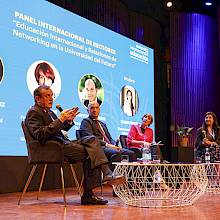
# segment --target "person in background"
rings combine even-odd
[[[97,102],[100,106],[102,103],[102,102],[99,98],[98,100],[97,93],[97,89],[95,84],[93,80],[91,79],[87,79],[85,82],[85,89],[86,99],[84,100],[84,104],[87,108],[90,103],[94,103]]]
[[[118,162],[121,161],[121,155],[128,155],[129,157],[129,161],[136,161],[136,156],[134,152],[133,151],[116,146],[116,142],[111,136],[108,129],[106,124],[103,122],[98,120],[98,119],[100,112],[100,108],[99,103],[95,102],[88,105],[88,109],[89,117],[82,120],[80,127],[81,131],[82,129],[83,136],[92,135],[96,136],[105,153],[107,157],[110,161]]]
[[[211,158],[211,160],[212,162],[217,161],[220,159],[219,147],[220,143],[220,128],[218,124],[217,118],[214,112],[206,112],[202,126],[197,131],[195,145],[196,153],[196,157],[200,157],[204,163],[205,157],[206,147],[207,149],[208,147]]]
[[[62,111],[58,117],[56,115],[51,109],[53,104],[53,93],[49,86],[43,85],[34,90],[35,105],[30,108],[26,115],[25,124],[33,138],[44,144],[46,141],[51,140],[57,141],[63,145],[63,150],[64,158],[70,162],[83,161],[84,181],[84,192],[81,198],[81,204],[103,205],[107,203],[108,201],[98,197],[93,194],[92,187],[92,174],[95,169],[100,169],[103,174],[103,182],[107,182],[111,185],[121,184],[124,180],[124,177],[118,175],[114,175],[109,168],[107,159],[104,152],[96,138],[92,135],[88,137],[82,138],[79,140],[70,141],[68,138],[63,135],[62,130],[68,131],[74,124],[74,119],[79,113],[78,108],[76,107]]]
[[[45,62],[41,62],[43,63],[40,63],[36,66],[35,71],[35,77],[38,84],[39,85],[45,85],[50,86],[54,83],[55,77],[54,71],[53,70],[50,66],[50,65]]]
[[[123,106],[123,111],[126,115],[131,116],[133,116],[135,113],[133,102],[133,95],[131,91],[131,90],[128,89],[126,93],[126,95]]]
[[[142,120],[141,124],[133,125],[132,124],[127,137],[127,147],[132,150],[136,153],[137,158],[141,158],[142,156],[142,150],[143,146],[149,147],[151,150],[151,154],[154,155],[161,155],[161,153],[158,145],[152,145],[153,139],[153,130],[150,128],[149,127],[153,122],[153,116],[150,114],[146,114],[142,116]]]

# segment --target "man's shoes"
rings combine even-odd
[[[104,200],[94,195],[93,196],[86,198],[88,197],[81,197],[81,204],[84,205],[105,205],[109,202],[106,200]]]
[[[103,202],[107,204],[108,202],[108,200],[103,199],[97,196],[93,195],[93,197],[94,197],[98,200]]]
[[[111,174],[109,175],[104,176],[102,183],[105,184],[112,185],[116,185],[123,184],[125,181],[126,180],[124,176]]]

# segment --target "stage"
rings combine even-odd
[[[85,220],[94,219],[152,219],[150,220],[167,219],[182,219],[186,220],[190,219],[197,220],[209,220],[220,219],[220,211],[219,207],[220,199],[220,195],[205,193],[193,206],[189,206],[174,208],[139,208],[125,205],[119,198],[112,196],[112,188],[105,186],[103,196],[109,201],[108,205],[101,206],[83,205],[80,204],[80,198],[75,189],[67,188],[67,200],[68,204],[66,210],[64,207],[62,194],[61,190],[54,190],[42,191],[40,195],[40,199],[36,201],[37,192],[27,192],[22,201],[20,207],[17,204],[20,193],[9,193],[0,195],[0,219],[41,219],[39,220],[48,219],[56,220],[61,219],[87,219]],[[96,194],[100,195],[100,190],[96,188]]]

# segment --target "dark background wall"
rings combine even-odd
[[[197,128],[201,125],[204,113],[209,110],[215,111],[220,118],[219,84],[220,80],[219,65],[220,37],[220,9],[217,5],[217,0],[214,8],[207,9],[199,5],[198,1],[192,0],[177,0],[174,8],[169,10],[164,7],[164,0],[58,0],[48,1],[62,7],[112,30],[155,49],[155,110],[156,140],[162,140],[165,145],[163,152],[166,159],[170,159],[171,151],[171,147],[176,145],[176,136],[169,131],[170,124],[184,124]],[[1,177],[0,186],[0,193],[20,191],[28,174],[27,157],[0,157],[0,173]],[[59,187],[59,171],[55,168],[49,168],[50,176],[46,179],[45,188],[52,187]],[[37,179],[35,178],[31,187],[33,190],[38,183]],[[193,145],[195,134],[195,129],[193,135],[190,140],[190,145]],[[203,13],[201,14],[192,14],[192,12]],[[72,184],[71,180],[66,184]],[[80,167],[78,167],[79,172],[80,174]]]
[[[171,62],[171,70],[172,74],[171,81],[171,123],[177,123],[180,125],[187,125],[196,128],[201,127],[204,120],[204,116],[207,111],[214,111],[220,118],[219,109],[219,74],[219,61],[218,38],[218,29],[217,20],[210,16],[192,13],[171,13],[170,20],[170,38]],[[193,146],[196,133],[196,129],[195,128],[193,134],[190,140],[190,145]],[[172,134],[172,143],[176,143],[176,135]]]

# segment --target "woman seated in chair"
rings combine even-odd
[[[205,155],[206,147],[207,149],[208,147],[211,158],[211,162],[218,161],[220,160],[220,154],[219,150],[220,140],[220,128],[218,125],[217,119],[216,115],[212,112],[207,112],[205,115],[204,121],[202,127],[200,127],[197,131],[197,135],[195,144],[196,152],[196,156],[201,158],[204,163],[205,159]]]
[[[142,120],[141,124],[133,125],[131,125],[131,127],[127,137],[127,147],[135,152],[137,157],[138,158],[142,157],[142,151],[143,146],[150,147],[151,149],[151,154],[154,155],[161,155],[160,149],[159,149],[158,145],[152,145],[153,139],[153,130],[150,128],[149,127],[153,122],[153,116],[150,114],[146,114],[142,116]]]
[[[146,114],[142,116],[142,120],[141,124],[133,125],[131,125],[131,127],[127,137],[127,147],[131,150],[133,150],[136,154],[137,158],[142,158],[142,147],[146,147],[150,148],[152,156],[156,155],[160,155],[160,160],[162,160],[162,155],[158,144],[153,144],[153,130],[149,127],[153,122],[153,116],[150,114]],[[169,190],[169,187],[165,182],[159,170],[158,171],[157,169],[153,175],[153,183],[155,183],[160,184],[161,189]]]

